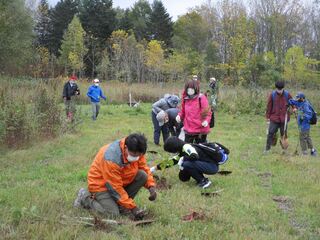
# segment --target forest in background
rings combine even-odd
[[[111,0],[61,0],[53,7],[49,7],[48,0],[42,0],[36,5],[33,0],[0,1],[0,71],[1,75],[28,76],[36,78],[53,78],[74,73],[80,77],[91,79],[95,77],[105,80],[117,80],[128,83],[164,82],[186,80],[190,75],[197,74],[202,80],[213,76],[227,84],[233,85],[270,87],[277,79],[283,79],[297,86],[305,86],[318,87],[320,76],[320,1],[284,0],[252,0],[247,2],[227,0],[213,1],[209,0],[194,8],[174,21],[160,0],[154,0],[151,4],[145,0],[136,1],[130,9],[114,8]]]

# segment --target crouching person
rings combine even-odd
[[[211,184],[210,180],[204,176],[204,174],[211,175],[216,174],[219,169],[219,165],[225,163],[228,159],[229,150],[222,145],[217,143],[190,144],[184,142],[177,137],[171,137],[166,140],[164,147],[164,150],[171,153],[175,153],[179,154],[173,158],[174,164],[178,164],[180,169],[179,175],[179,179],[184,182],[189,181],[191,177],[196,180],[197,185],[203,189],[208,188]],[[157,169],[161,168],[161,165],[157,165]]]
[[[121,214],[126,214],[131,213],[136,221],[144,218],[144,211],[140,210],[133,199],[143,186],[148,189],[150,193],[149,200],[152,201],[156,199],[157,195],[155,189],[155,182],[149,168],[146,163],[145,155],[147,148],[147,141],[144,135],[134,133],[127,137],[102,147],[97,154],[88,172],[88,191],[83,188],[79,190],[78,196],[74,203],[75,207],[82,207],[87,209],[91,209],[103,216],[117,216]]]

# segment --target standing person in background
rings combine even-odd
[[[159,146],[161,132],[162,132],[163,138],[163,143],[169,136],[169,131],[168,127],[165,123],[161,126],[159,125],[159,121],[157,120],[157,116],[160,112],[165,111],[170,108],[176,108],[180,102],[180,98],[179,97],[175,95],[165,94],[165,96],[156,102],[152,105],[152,111],[151,116],[152,114],[152,120],[154,128],[154,143]]]
[[[181,110],[176,118],[177,123],[183,122],[185,134],[185,142],[190,143],[197,143],[206,142],[207,135],[210,131],[209,125],[211,118],[211,111],[206,96],[200,93],[199,85],[193,80],[189,80],[185,85],[184,91],[187,95],[182,99]]]
[[[94,79],[93,82],[94,84],[90,86],[88,90],[87,95],[90,99],[92,107],[92,119],[95,121],[99,113],[100,107],[100,98],[103,98],[106,102],[106,98],[104,95],[102,90],[99,85],[100,82],[99,79]]]
[[[65,83],[63,90],[63,97],[66,109],[66,112],[67,118],[69,121],[73,121],[74,113],[75,115],[76,109],[74,99],[75,94],[76,95],[80,95],[80,90],[78,86],[75,81],[77,80],[77,76],[73,75],[69,78],[69,81]]]
[[[210,128],[213,128],[215,123],[215,116],[214,112],[216,111],[217,107],[217,103],[218,85],[216,80],[213,76],[209,81],[209,88],[206,92],[206,95],[209,101],[209,104],[211,108],[212,116],[211,114]]]
[[[284,81],[277,81],[275,84],[276,90],[271,93],[268,98],[267,106],[266,115],[267,124],[269,125],[267,138],[266,145],[264,153],[266,154],[270,151],[273,140],[273,136],[277,133],[278,129],[280,129],[281,138],[287,135],[287,129],[283,129],[285,128],[286,115],[288,123],[290,119],[290,116],[287,110],[288,102],[292,97],[288,91],[284,90],[285,85]]]
[[[307,151],[309,147],[311,156],[317,156],[317,152],[313,145],[312,140],[310,136],[310,120],[311,120],[313,116],[313,112],[312,107],[309,102],[306,98],[304,93],[300,92],[296,95],[296,100],[290,99],[289,101],[289,105],[297,107],[297,110],[294,109],[294,111],[298,111],[297,121],[299,129],[300,139],[300,145],[302,150],[302,154],[304,155],[308,155]]]

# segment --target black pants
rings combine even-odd
[[[160,141],[160,136],[162,131],[163,139],[163,143],[169,136],[169,130],[167,124],[162,125],[164,126],[159,126],[159,123],[157,119],[156,120],[156,115],[153,111],[152,114],[152,120],[154,128],[154,143],[158,145]]]
[[[266,150],[270,150],[273,139],[274,133],[275,135],[278,131],[279,128],[280,130],[280,132],[281,138],[285,133],[284,127],[285,123],[281,123],[273,122],[271,121],[269,126],[266,145]]]
[[[195,134],[191,135],[186,133],[185,136],[185,142],[188,143],[205,143],[207,138],[207,134],[199,134],[193,135]]]

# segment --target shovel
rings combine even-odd
[[[289,146],[287,134],[287,126],[288,112],[288,108],[286,111],[285,118],[284,132],[283,136],[281,136],[280,142],[281,148],[282,146],[282,149],[286,150],[288,147]]]
[[[298,139],[296,147],[294,154],[295,155],[299,155],[298,149],[300,140],[299,136],[298,134]],[[296,112],[294,112],[297,123],[298,123],[297,115]],[[298,128],[298,132],[300,135],[300,130],[298,125],[297,124]]]

